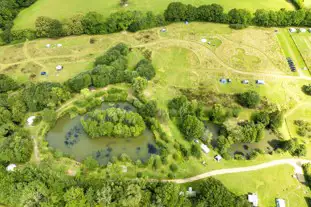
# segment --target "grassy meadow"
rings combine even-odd
[[[162,13],[170,2],[176,2],[176,0],[160,0],[156,1],[146,0],[129,0],[129,6],[125,8],[121,8],[119,0],[102,1],[98,0],[92,0],[88,1],[82,0],[38,0],[35,4],[21,12],[16,19],[14,23],[15,24],[14,28],[17,29],[33,28],[36,18],[40,16],[46,16],[60,20],[71,17],[76,14],[84,14],[90,11],[95,11],[100,13],[107,17],[111,13],[124,10],[152,11],[156,13]],[[227,11],[233,8],[245,8],[254,11],[257,9],[266,9],[277,10],[284,8],[291,10],[295,8],[286,0],[261,1],[259,2],[255,0],[240,0],[236,1],[220,0],[178,0],[181,2],[191,4],[196,6],[215,3],[222,5],[225,9]]]
[[[311,67],[311,52],[310,54],[311,46],[311,33],[307,32],[305,33],[295,33],[291,35],[302,56],[306,64],[310,71]]]

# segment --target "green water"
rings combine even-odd
[[[73,156],[76,160],[80,161],[89,156],[93,156],[99,163],[104,165],[108,163],[112,156],[118,156],[124,153],[128,155],[134,161],[139,159],[143,161],[146,161],[154,151],[155,143],[153,133],[148,129],[145,130],[142,135],[134,138],[121,138],[103,137],[95,139],[90,139],[83,129],[80,121],[81,115],[70,120],[69,116],[64,116],[58,120],[54,128],[48,132],[46,139],[51,147],[66,154]],[[111,107],[119,107],[128,110],[135,111],[135,108],[131,105],[127,103],[119,103],[115,105],[104,103],[101,108],[104,109]],[[70,142],[73,144],[66,144],[66,140],[68,140],[68,133],[70,133]]]

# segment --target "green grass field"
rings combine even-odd
[[[310,75],[308,71],[304,71],[300,69],[307,67],[306,66],[306,64],[303,58],[299,52],[299,50],[295,44],[295,43],[289,32],[286,28],[282,29],[279,29],[277,36],[284,53],[285,57],[290,57],[294,62],[296,66],[297,70],[298,73],[302,73],[305,75]],[[290,69],[287,65],[288,70],[290,70]]]
[[[275,207],[275,198],[281,198],[286,200],[286,206],[293,207],[306,207],[308,206],[306,202],[305,197],[310,197],[310,189],[306,186],[300,183],[294,178],[292,176],[294,172],[293,167],[286,165],[283,165],[275,167],[269,168],[253,172],[242,173],[227,175],[216,176],[215,178],[220,180],[228,189],[239,195],[248,194],[246,193],[252,192],[257,193],[259,198],[259,206],[270,207]]]
[[[16,19],[14,28],[16,29],[33,28],[36,18],[40,16],[47,16],[61,20],[65,18],[71,17],[76,14],[83,14],[91,11],[95,11],[100,13],[107,17],[110,13],[123,10],[129,10],[152,11],[156,13],[160,13],[164,11],[168,4],[177,0],[160,0],[156,1],[146,0],[129,0],[129,6],[126,8],[121,8],[118,0],[103,1],[99,0],[92,0],[88,1],[82,0],[38,0],[35,4],[21,12]],[[236,1],[220,0],[180,0],[180,2],[187,3],[198,6],[200,5],[207,4],[216,3],[224,6],[227,11],[233,8],[246,8],[254,11],[257,9],[268,9],[277,10],[284,8],[291,10],[294,9],[292,5],[285,0],[261,1],[259,2],[255,0],[240,0]]]
[[[302,56],[306,64],[309,69],[311,68],[311,34],[308,32],[304,33],[295,33],[291,35]]]

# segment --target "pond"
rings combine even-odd
[[[268,153],[272,151],[277,147],[279,139],[278,138],[275,134],[268,130],[265,130],[265,134],[263,139],[256,143],[240,143],[232,144],[230,148],[229,147],[228,152],[232,157],[236,153],[243,153],[244,155],[248,155],[252,150],[256,149],[260,149]],[[213,135],[211,143],[213,147],[216,147],[217,141],[218,136],[220,128],[219,126],[212,123],[205,123],[205,127],[208,131],[212,133]]]
[[[48,132],[46,139],[48,142],[50,147],[69,155],[80,161],[89,156],[93,156],[101,165],[106,165],[112,156],[118,156],[124,153],[128,155],[134,161],[138,159],[142,160],[143,162],[148,160],[151,155],[156,153],[155,142],[153,134],[149,129],[145,130],[142,135],[134,138],[121,138],[103,137],[95,139],[91,139],[83,130],[80,120],[81,116],[70,119],[69,116],[64,116],[58,120],[54,128]],[[115,104],[103,103],[101,107],[103,109],[114,107],[122,108],[126,110],[135,111],[136,109],[131,105],[127,103],[119,103]]]

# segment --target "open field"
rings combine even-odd
[[[308,32],[305,33],[295,33],[291,34],[292,37],[302,56],[306,64],[310,71],[311,65],[311,34]]]
[[[76,14],[84,14],[90,11],[95,11],[100,13],[107,17],[111,13],[124,10],[129,10],[152,11],[156,13],[162,13],[170,2],[175,2],[175,0],[160,0],[156,1],[144,0],[129,0],[129,6],[125,8],[121,8],[119,4],[119,0],[102,1],[98,0],[92,0],[88,1],[82,0],[38,0],[35,4],[21,12],[16,19],[14,28],[17,29],[33,28],[36,18],[40,16],[46,16],[60,20],[71,17]],[[279,0],[269,1],[267,0],[259,2],[255,0],[241,0],[237,1],[219,0],[180,0],[180,2],[191,4],[196,6],[215,3],[222,5],[227,11],[233,8],[245,8],[254,11],[257,9],[266,9],[277,10],[284,8],[291,10],[295,8],[285,0]]]
[[[281,198],[286,200],[286,206],[292,207],[296,206],[303,207],[308,207],[305,198],[310,196],[310,191],[308,187],[299,183],[296,179],[292,177],[293,173],[293,169],[291,166],[283,165],[253,172],[241,173],[237,174],[216,176],[221,182],[233,192],[239,195],[246,194],[250,192],[257,192],[259,199],[259,206],[271,207],[275,206],[275,198]]]
[[[297,72],[305,75],[309,75],[311,74],[307,71],[301,70],[306,67],[306,64],[304,60],[299,51],[300,48],[297,48],[297,47],[291,35],[287,29],[285,28],[282,29],[279,29],[277,36],[280,44],[282,47],[285,56],[287,59],[287,57],[291,58],[294,62],[296,66],[297,70]],[[289,66],[287,65],[288,70],[290,70]]]

